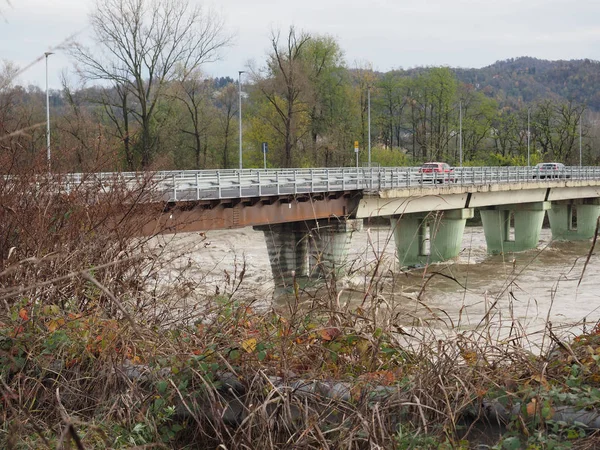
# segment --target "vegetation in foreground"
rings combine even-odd
[[[554,343],[537,356],[526,350],[528,337],[519,332],[518,321],[512,320],[505,334],[500,333],[493,309],[479,328],[465,332],[445,327],[437,317],[416,317],[397,308],[393,296],[366,294],[362,306],[350,308],[338,304],[334,285],[325,296],[295,295],[283,309],[258,310],[262,298],[238,298],[237,286],[242,276],[230,278],[219,295],[198,298],[194,293],[200,286],[197,280],[180,278],[175,286],[160,285],[160,273],[169,262],[162,249],[134,236],[142,220],[150,220],[156,211],[133,212],[136,199],[152,186],[142,185],[139,192],[124,191],[117,183],[101,195],[92,182],[69,185],[39,176],[4,181],[0,194],[3,211],[0,247],[0,447],[9,449],[68,448],[88,449],[101,448],[476,448],[593,448],[600,444],[593,427],[600,398],[600,326],[568,342],[561,342],[549,329],[547,338]],[[376,272],[367,292],[382,280]]]

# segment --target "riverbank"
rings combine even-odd
[[[497,340],[498,312],[493,305],[481,326],[441,339],[433,327],[404,325],[415,317],[391,305],[394,299],[368,296],[360,307],[339,307],[335,296],[300,298],[286,305],[287,311],[256,311],[253,306],[260,298],[236,301],[221,295],[203,300],[201,307],[182,316],[162,298],[151,308],[121,300],[125,312],[108,315],[104,306],[88,307],[84,313],[72,304],[43,306],[16,304],[2,317],[0,329],[4,425],[0,437],[2,448],[64,448],[71,441],[79,448],[138,448],[149,445],[160,448],[327,448],[481,448],[482,444],[504,448],[566,448],[573,443],[586,446],[600,444],[581,422],[582,412],[593,414],[600,402],[598,358],[600,352],[598,328],[590,323],[586,333],[570,341],[558,340],[549,323],[546,329],[547,352],[537,356],[525,349],[529,337],[516,319],[510,320],[511,334]],[[570,411],[570,420],[556,414]]]

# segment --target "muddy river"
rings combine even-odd
[[[342,293],[339,301],[360,304],[365,298],[364,292],[369,285],[375,262],[380,257],[381,263],[370,291],[378,301],[403,310],[408,317],[429,319],[447,329],[458,330],[475,329],[484,320],[494,320],[505,328],[518,327],[534,340],[544,332],[550,321],[554,333],[565,335],[593,327],[600,318],[600,258],[597,251],[592,254],[584,271],[584,265],[590,251],[591,241],[573,242],[552,242],[550,229],[543,229],[538,247],[527,252],[496,256],[487,256],[483,227],[466,227],[463,241],[463,249],[457,259],[451,262],[432,264],[426,268],[401,271],[396,262],[393,238],[389,227],[370,227],[354,234],[348,264],[349,274],[338,285]],[[170,273],[173,284],[182,279],[192,279],[197,290],[209,293],[234,293],[241,298],[251,298],[263,305],[276,305],[278,301],[273,299],[274,285],[263,233],[249,228],[235,230],[212,231],[204,234],[193,233],[161,238],[161,242],[178,255],[172,262],[178,270]]]

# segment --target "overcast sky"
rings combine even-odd
[[[589,58],[600,61],[600,0],[304,0],[298,1],[278,0],[211,0],[202,3],[221,14],[229,32],[235,36],[232,46],[223,52],[222,60],[205,66],[203,70],[212,75],[237,77],[238,70],[243,70],[250,59],[261,65],[269,48],[269,34],[271,29],[287,30],[290,25],[310,33],[327,34],[336,38],[344,52],[348,66],[371,64],[376,71],[419,66],[484,67],[498,60],[522,56],[530,56],[549,60]],[[11,61],[22,67],[35,63],[17,79],[23,86],[30,83],[45,87],[45,69],[43,54],[75,33],[83,41],[89,33],[88,18],[94,0],[11,0],[9,5],[0,0],[0,58]],[[59,50],[49,58],[49,84],[51,89],[59,88],[60,73],[72,67],[67,56]]]

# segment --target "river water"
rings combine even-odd
[[[365,298],[364,293],[371,279],[373,267],[379,257],[381,263],[370,292],[381,302],[402,312],[406,322],[424,321],[431,325],[456,331],[476,329],[483,321],[490,320],[502,323],[505,330],[515,326],[535,342],[537,336],[543,336],[549,321],[556,335],[563,336],[593,327],[600,318],[600,258],[596,251],[590,258],[584,272],[584,266],[592,245],[592,241],[566,242],[552,241],[550,229],[543,229],[537,248],[526,252],[495,256],[487,256],[483,227],[467,227],[464,234],[462,251],[455,261],[429,265],[425,268],[401,271],[396,261],[393,237],[389,227],[378,226],[354,233],[347,267],[349,274],[339,284],[342,291],[339,301],[359,305]],[[203,233],[189,233],[160,239],[178,254],[173,263],[180,271],[171,271],[172,282],[183,279],[193,279],[196,290],[205,293],[234,293],[239,298],[252,299],[263,305],[278,304],[273,299],[274,285],[263,233],[249,228],[234,230],[222,230]],[[238,284],[242,271],[244,281]]]

